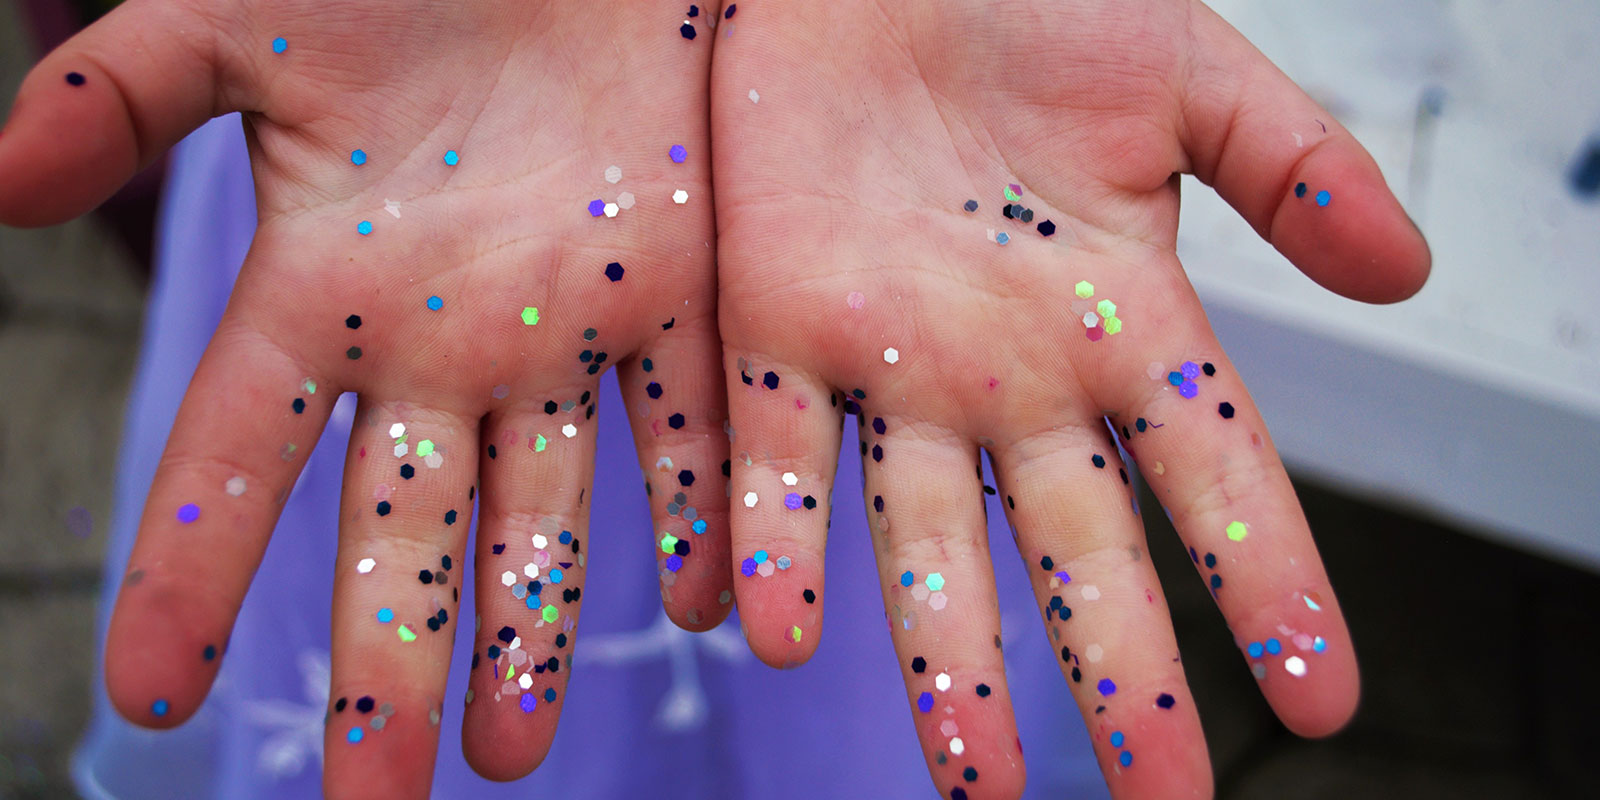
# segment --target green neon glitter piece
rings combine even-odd
[[[406,625],[401,625],[397,630],[400,639],[404,642],[412,642],[417,638],[415,633],[413,633]]]
[[[799,643],[802,638],[802,632],[801,628],[797,626],[793,626],[791,629],[791,637],[795,643]]]
[[[1248,532],[1246,524],[1240,521],[1233,521],[1226,528],[1226,532],[1228,536],[1232,541],[1239,542],[1246,538]]]
[[[940,573],[935,572],[928,575],[925,580],[925,585],[932,591],[941,591],[946,582]]]
[[[543,620],[547,623],[553,623],[557,621],[559,613],[555,606],[551,605],[545,605],[541,612]]]
[[[434,444],[429,439],[424,439],[417,444],[416,453],[419,457],[426,457],[434,452]]]
[[[1020,201],[1020,196],[1015,193],[1007,186],[1004,191],[1004,194],[1007,200],[1014,202]]]
[[[533,307],[525,307],[521,313],[521,318],[525,325],[529,326],[533,326],[537,324],[539,320],[539,312],[537,308]]]
[[[1122,322],[1120,318],[1114,317],[1110,317],[1102,321],[1102,326],[1106,334],[1110,335],[1114,335],[1118,333],[1122,330]]]
[[[1098,303],[1097,310],[1099,315],[1103,318],[1110,318],[1116,316],[1116,307],[1114,303],[1108,299],[1103,299]]]
[[[541,434],[537,434],[535,442],[535,452],[544,452],[547,445],[547,439]]]
[[[303,387],[308,394],[315,394],[317,387],[316,383],[309,378],[304,381]]]
[[[674,536],[670,534],[663,534],[660,544],[661,549],[664,553],[671,554],[674,552],[674,547],[679,540]]]
[[[1078,297],[1082,299],[1087,299],[1093,296],[1095,291],[1093,284],[1086,281],[1079,281],[1075,286],[1075,292]]]

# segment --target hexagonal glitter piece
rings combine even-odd
[[[679,189],[673,192],[672,199],[675,204],[685,204],[688,199],[688,193],[684,189]]]
[[[928,599],[929,606],[936,611],[943,610],[946,606],[949,598],[942,592],[932,592]]]
[[[788,486],[795,486],[798,482],[798,477],[792,472],[786,472],[780,477],[783,483]]]
[[[891,347],[885,349],[883,357],[885,362],[891,365],[897,363],[900,357],[899,351],[895,348]]]
[[[1114,317],[1116,313],[1116,306],[1110,299],[1102,299],[1097,306],[1097,310],[1101,317],[1106,318]]]
[[[616,205],[623,210],[628,210],[633,208],[636,203],[636,197],[630,192],[623,192],[618,195]]]
[[[622,177],[622,170],[618,165],[613,165],[606,168],[603,174],[606,181],[613,184],[618,183]]]
[[[938,691],[942,692],[946,692],[952,687],[952,681],[947,672],[941,672],[935,679],[935,686]]]
[[[1111,317],[1104,320],[1102,327],[1108,335],[1117,335],[1122,329],[1122,322],[1121,318],[1115,317]]]
[[[1095,289],[1093,285],[1087,281],[1079,281],[1075,286],[1075,292],[1077,296],[1082,299],[1086,299],[1090,298],[1094,295]]]
[[[1248,534],[1248,530],[1246,524],[1241,521],[1232,521],[1226,528],[1226,533],[1229,539],[1236,542],[1242,541]]]
[[[528,326],[533,326],[537,324],[539,320],[539,313],[537,308],[533,307],[525,307],[522,311],[520,316],[524,324]]]
[[[755,507],[758,501],[758,496],[756,492],[751,491],[746,493],[744,497],[744,503],[747,508],[751,508]]]
[[[928,575],[925,580],[925,585],[932,591],[941,591],[946,582],[941,573],[935,572]]]
[[[1099,322],[1099,317],[1096,313],[1091,311],[1084,314],[1082,318],[1083,325],[1087,328],[1095,328]]]

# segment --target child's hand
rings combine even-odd
[[[726,446],[714,308],[706,104],[710,36],[691,41],[679,31],[685,8],[612,3],[397,2],[354,4],[134,0],[47,57],[28,78],[0,142],[0,221],[49,225],[89,209],[165,148],[212,115],[243,109],[256,179],[260,227],[231,303],[190,388],[151,492],[108,637],[106,674],[112,702],[135,723],[164,728],[194,714],[226,653],[229,630],[281,506],[340,392],[358,391],[361,401],[348,457],[337,564],[304,564],[305,570],[335,570],[332,699],[328,713],[325,784],[330,796],[426,796],[440,718],[462,700],[442,697],[452,639],[460,626],[477,641],[463,747],[484,775],[507,780],[530,771],[546,753],[564,697],[584,576],[599,374],[617,365],[657,518],[656,531],[613,531],[657,552],[669,615],[692,630],[715,626],[731,608],[725,524]],[[481,475],[482,517],[475,556],[478,608],[459,608],[467,533]]]
[[[1214,187],[1306,274],[1338,293],[1373,302],[1397,301],[1418,290],[1428,270],[1428,252],[1361,146],[1226,24],[1198,2],[1067,2],[831,3],[826,12],[795,4],[741,3],[725,40],[720,30],[713,79],[722,328],[734,431],[732,511],[736,593],[753,650],[773,665],[805,661],[821,636],[824,543],[841,412],[859,413],[868,510],[888,619],[930,771],[944,797],[1017,797],[1025,778],[1012,713],[1005,679],[983,511],[978,449],[988,449],[1052,646],[1083,713],[1114,796],[1151,797],[1209,794],[1210,776],[1202,732],[1108,419],[1173,518],[1270,704],[1293,731],[1326,736],[1350,719],[1359,691],[1353,648],[1293,491],[1244,385],[1218,344],[1174,253],[1180,172],[1192,172]]]

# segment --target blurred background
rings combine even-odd
[[[1434,249],[1434,278],[1416,299],[1391,307],[1361,306],[1332,297],[1292,269],[1203,187],[1187,181],[1180,249],[1220,336],[1248,382],[1289,464],[1360,650],[1364,682],[1363,707],[1349,730],[1324,741],[1298,741],[1276,722],[1225,637],[1215,636],[1218,615],[1161,515],[1148,515],[1152,555],[1163,575],[1223,797],[1590,797],[1600,778],[1593,726],[1600,704],[1595,657],[1600,603],[1600,73],[1600,2],[1450,0],[1215,0],[1212,4],[1367,144]],[[0,230],[0,635],[0,798],[71,797],[70,752],[88,714],[95,657],[94,624],[114,462],[149,274],[154,216],[165,169],[159,162],[92,216],[45,231]],[[32,61],[113,4],[86,0],[0,0],[0,100],[6,106]]]

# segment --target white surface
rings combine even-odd
[[[1214,7],[1361,139],[1430,241],[1434,256],[1433,279],[1415,299],[1393,306],[1369,306],[1335,297],[1302,276],[1205,187],[1186,177],[1179,250],[1226,347],[1248,381],[1289,463],[1348,489],[1378,493],[1443,515],[1496,538],[1600,568],[1600,521],[1589,509],[1600,497],[1600,399],[1600,203],[1581,203],[1568,191],[1567,174],[1586,137],[1600,134],[1600,2],[1473,2],[1357,0],[1219,0]],[[1438,116],[1418,112],[1431,86],[1443,98]],[[1294,147],[1293,131],[1284,131],[1285,147]]]

